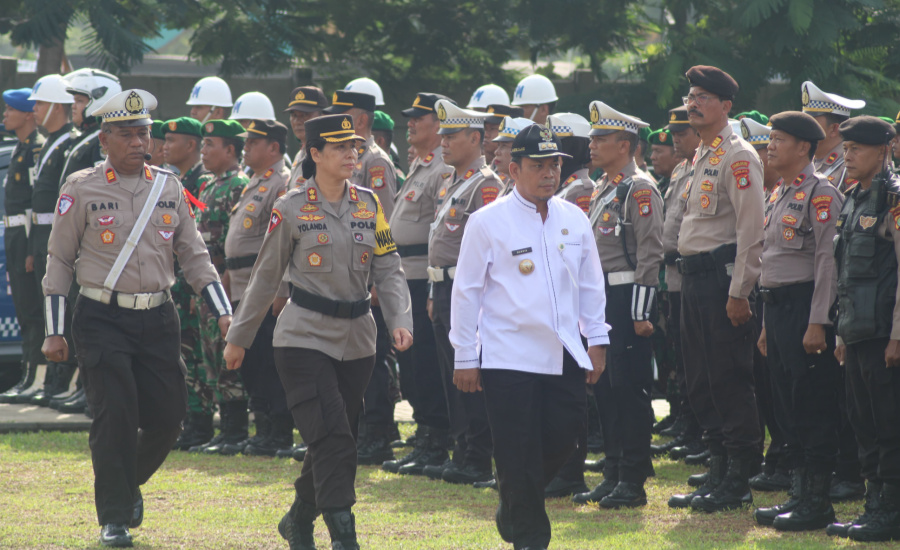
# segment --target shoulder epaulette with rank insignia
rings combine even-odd
[[[447,172],[441,175],[442,179],[446,179],[453,173],[451,172]]]
[[[886,197],[886,201],[888,208],[892,208],[891,209],[900,205],[900,188],[896,187],[892,187],[887,190]]]
[[[351,200],[355,202],[360,202],[359,193],[365,193],[373,197],[376,196],[374,190],[364,187],[354,185],[350,185],[348,192]]]

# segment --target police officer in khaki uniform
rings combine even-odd
[[[300,477],[295,481],[296,497],[290,510],[279,523],[279,531],[293,549],[314,549],[314,519],[322,512],[335,549],[358,550],[352,506],[355,502],[356,444],[357,419],[365,390],[375,362],[375,325],[370,310],[369,277],[374,281],[396,349],[403,351],[412,344],[412,320],[408,290],[387,220],[375,193],[349,183],[358,155],[351,115],[335,115],[316,118],[306,123],[305,189],[292,191],[277,200],[269,220],[268,229],[233,328],[227,336],[226,359],[229,369],[240,367],[245,349],[250,347],[287,268],[293,287],[291,301],[279,315],[274,337],[276,367],[286,390],[289,406],[308,449]]]
[[[101,141],[109,156],[101,166],[74,174],[63,187],[55,211],[50,241],[47,274],[43,282],[47,336],[42,350],[50,361],[64,361],[70,352],[62,333],[64,310],[74,307],[73,335],[87,395],[94,416],[89,439],[95,475],[95,498],[103,545],[132,546],[128,527],[138,527],[144,515],[140,488],[163,462],[180,432],[186,408],[184,369],[180,356],[178,319],[168,291],[175,278],[173,260],[176,254],[189,282],[217,314],[223,334],[232,320],[228,301],[191,215],[180,184],[171,173],[144,164],[149,147],[149,111],[156,107],[156,98],[143,90],[127,90],[113,97],[95,113],[103,118]],[[78,280],[81,295],[74,306],[65,300],[74,275]]]
[[[375,96],[365,93],[339,90],[334,93],[331,106],[322,111],[328,114],[350,113],[354,120],[354,126],[358,134],[364,137],[365,142],[360,145],[359,156],[351,181],[358,186],[372,189],[378,197],[389,219],[393,209],[396,190],[396,172],[389,155],[375,144],[371,131],[374,120]]]
[[[408,176],[398,193],[394,211],[390,219],[391,230],[402,262],[412,302],[412,310],[416,339],[411,349],[398,355],[402,392],[410,402],[417,427],[414,450],[399,460],[386,461],[381,468],[397,474],[400,468],[412,463],[420,470],[427,466],[439,466],[448,458],[447,447],[449,424],[447,402],[438,361],[434,333],[427,309],[429,286],[427,270],[428,264],[428,233],[436,208],[436,199],[445,175],[453,170],[443,162],[441,151],[441,137],[438,133],[439,123],[434,104],[441,99],[455,103],[444,95],[418,92],[410,108],[401,111],[407,119],[410,144],[416,148],[416,158],[411,164]]]
[[[29,235],[29,256],[26,260],[26,271],[33,271],[37,280],[41,281],[46,273],[47,245],[53,221],[53,211],[59,196],[60,182],[73,131],[71,116],[73,97],[66,90],[66,83],[60,75],[47,75],[36,82],[29,99],[35,101],[35,120],[48,134],[37,163],[32,193],[32,225]],[[75,369],[75,361],[68,361],[63,364],[51,361],[47,366],[43,387],[30,395],[28,402],[47,406],[51,398],[67,390]],[[71,348],[71,330],[66,330],[66,337]],[[23,394],[17,401],[22,402],[27,394]],[[70,321],[65,324],[70,327]]]
[[[805,81],[801,88],[802,111],[814,117],[826,134],[817,151],[814,163],[817,172],[821,173],[844,194],[856,183],[847,178],[844,166],[844,153],[839,128],[840,124],[849,118],[852,110],[858,110],[864,108],[867,103],[863,100],[848,99],[836,94],[824,92],[811,81]]]
[[[877,117],[858,116],[841,123],[840,130],[844,142],[847,176],[860,182],[847,197],[837,222],[839,234],[835,249],[837,272],[838,313],[836,331],[839,338],[836,356],[844,365],[849,415],[860,449],[859,455],[867,485],[864,513],[851,522],[830,525],[827,533],[865,542],[900,539],[900,433],[896,419],[900,414],[900,313],[900,301],[896,300],[900,243],[900,180],[889,172],[891,139],[895,136],[894,127]]]
[[[322,115],[322,111],[329,106],[327,99],[320,88],[312,86],[302,86],[294,89],[290,95],[288,105],[284,112],[290,112],[290,122],[292,131],[301,146],[292,163],[288,185],[289,188],[300,187],[306,182],[302,175],[301,163],[305,155],[305,122]]]
[[[485,138],[483,150],[487,164],[494,169],[495,154],[499,143],[493,141],[498,135],[500,126],[504,118],[509,117],[517,118],[523,116],[524,110],[520,107],[514,107],[504,104],[492,104],[487,106],[486,112],[489,116],[484,120]]]
[[[32,186],[33,170],[44,142],[43,137],[38,133],[33,111],[35,102],[27,98],[31,95],[31,88],[5,90],[3,94],[4,108],[3,123],[7,131],[15,133],[18,142],[12,153],[4,184],[4,242],[9,282],[22,342],[22,377],[18,384],[0,396],[0,403],[15,403],[21,393],[27,395],[34,381],[38,364],[44,362],[39,349],[42,341],[43,318],[37,282],[33,272],[26,269],[26,258],[28,254],[28,236],[31,223]]]
[[[258,256],[275,201],[282,193],[290,175],[284,161],[287,128],[279,122],[268,120],[250,120],[245,133],[244,162],[254,173],[231,212],[228,231],[225,241],[225,266],[228,274],[229,294],[233,309],[237,310],[249,282],[252,268]],[[287,407],[284,391],[275,368],[272,344],[276,320],[271,311],[263,318],[240,373],[248,393],[256,427],[256,435],[246,440],[223,447],[223,454],[241,453],[248,455],[275,456],[278,451],[290,449],[293,445],[293,419]]]
[[[438,100],[434,106],[439,120],[443,161],[454,170],[443,180],[437,195],[437,212],[429,232],[428,276],[432,284],[432,317],[440,364],[448,400],[451,435],[455,438],[453,460],[444,466],[428,467],[424,470],[426,475],[456,483],[471,483],[490,480],[493,476],[491,469],[492,444],[483,395],[464,393],[458,390],[453,383],[454,353],[449,339],[450,323],[450,307],[453,277],[463,235],[470,214],[495,200],[501,193],[503,186],[499,179],[486,165],[482,155],[483,125],[485,114],[462,109],[445,100]]]
[[[559,113],[548,116],[547,123],[556,136],[560,139],[563,149],[571,158],[563,158],[560,187],[554,195],[580,207],[585,214],[589,213],[591,199],[595,190],[595,184],[589,175],[588,166],[591,162],[590,153],[590,139],[591,124],[583,116],[573,113]]]
[[[591,159],[606,172],[598,184],[589,215],[606,281],[606,320],[612,326],[606,369],[595,386],[604,438],[606,459],[603,482],[590,493],[578,496],[584,501],[599,502],[603,508],[637,507],[647,503],[643,485],[652,467],[650,457],[651,421],[653,414],[650,397],[653,376],[651,336],[654,330],[651,320],[662,259],[663,201],[655,184],[648,175],[637,168],[633,160],[640,128],[648,125],[634,117],[619,112],[602,102],[596,100],[590,104],[591,122]]]
[[[761,435],[754,392],[753,365],[753,347],[758,336],[752,318],[751,296],[759,275],[761,246],[763,237],[763,171],[756,150],[732,131],[727,116],[739,87],[731,76],[715,67],[695,65],[685,74],[692,85],[685,100],[691,125],[700,135],[702,142],[696,154],[678,241],[680,270],[682,274],[682,338],[686,377],[691,405],[701,424],[710,453],[710,472],[706,483],[691,494],[674,496],[668,503],[674,507],[687,507],[709,512],[739,507],[752,501],[748,481],[754,464],[758,464]]]
[[[835,519],[828,493],[837,454],[839,367],[833,353],[834,334],[829,314],[836,295],[836,274],[832,249],[836,230],[835,225],[844,197],[820,174],[816,173],[812,161],[816,146],[826,135],[814,118],[804,113],[788,111],[772,116],[768,160],[769,166],[780,174],[783,182],[775,191],[767,206],[759,297],[764,304],[764,324],[758,343],[761,352],[766,355],[772,392],[779,405],[776,419],[786,440],[786,451],[779,463],[791,470],[795,480],[790,499],[782,505],[757,509],[754,514],[758,523],[789,531],[823,529]]]

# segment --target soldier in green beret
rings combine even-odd
[[[239,169],[244,140],[240,135],[246,130],[235,120],[212,120],[203,124],[203,137],[201,156],[203,165],[216,177],[201,186],[199,200],[206,205],[198,214],[198,228],[205,242],[211,259],[222,279],[226,292],[230,292],[228,275],[225,268],[225,245],[231,211],[238,202],[249,178]],[[206,445],[191,447],[188,451],[219,455],[225,445],[235,445],[248,437],[248,413],[246,392],[237,372],[226,370],[223,358],[224,343],[213,312],[203,303],[200,307],[200,330],[203,362],[209,384],[215,387],[215,397],[219,407],[222,426],[221,432]]]

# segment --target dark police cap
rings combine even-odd
[[[769,120],[769,124],[773,130],[779,130],[789,134],[801,140],[813,142],[818,142],[826,137],[823,129],[813,117],[806,113],[798,111],[786,111],[772,116]]]
[[[350,140],[365,140],[360,136],[355,134],[352,116],[345,114],[335,114],[322,116],[306,121],[304,125],[308,142],[312,142],[318,139],[331,143],[338,143]]]
[[[511,146],[511,155],[517,158],[526,157],[533,158],[564,157],[571,158],[569,154],[564,153],[558,137],[546,126],[539,124],[532,124],[521,131],[514,139]]]
[[[732,100],[739,90],[738,83],[727,73],[715,67],[702,65],[698,65],[693,67],[686,72],[686,76],[692,86],[698,86],[726,100]]]
[[[504,118],[509,117],[516,118],[524,116],[524,109],[521,107],[517,107],[506,105],[492,104],[487,107],[487,112],[489,115],[484,122],[490,124],[500,124]]]
[[[251,120],[244,133],[240,134],[240,137],[249,138],[264,138],[273,140],[284,145],[287,135],[287,127],[279,122],[271,120]]]
[[[294,89],[290,95],[288,107],[285,112],[293,111],[310,112],[320,111],[328,107],[328,101],[323,92],[320,88],[312,86],[302,86]]]
[[[666,128],[671,132],[679,132],[690,128],[690,125],[688,115],[688,110],[686,106],[680,106],[669,111],[669,122]]]
[[[435,113],[435,103],[442,99],[456,105],[458,104],[452,99],[441,94],[419,92],[416,96],[411,107],[400,112],[404,117],[418,117]]]
[[[343,113],[353,108],[357,108],[365,111],[374,112],[376,109],[376,99],[374,95],[359,92],[355,92],[343,90],[338,90],[334,92],[331,106],[323,110],[326,114],[334,114]]]
[[[886,144],[896,135],[896,131],[892,125],[877,117],[864,115],[851,118],[841,123],[839,130],[842,137],[845,141],[851,141],[862,144],[869,145],[882,145]]]

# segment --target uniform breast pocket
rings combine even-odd
[[[416,222],[422,218],[422,209],[424,204],[421,200],[424,190],[413,185],[409,190],[404,193],[402,202],[398,202],[396,208],[400,208],[399,216],[400,220]]]
[[[710,191],[703,190],[705,181],[703,182],[698,190],[699,199],[699,207],[698,211],[701,216],[714,216],[716,213],[718,201],[718,195],[711,187],[707,187]]]
[[[804,232],[801,228],[782,221],[778,227],[779,227],[781,233],[780,246],[785,249],[794,250],[800,250],[803,246],[804,235],[809,232]]]
[[[872,233],[857,230],[851,238],[847,251],[850,257],[850,260],[847,265],[847,273],[848,277],[859,278],[868,278],[877,276],[878,272],[878,260],[876,257],[876,236]]]
[[[179,222],[179,218],[175,211],[160,210],[151,217],[151,226],[155,234],[153,237],[158,244],[171,242]]]
[[[134,213],[117,210],[88,211],[88,237],[103,249],[117,250],[122,247],[134,222]]]
[[[565,264],[571,271],[574,275],[580,263],[582,252],[582,244],[579,242],[570,241],[568,242],[561,242],[557,244],[557,248]]]
[[[376,244],[375,233],[368,231],[366,232],[354,232],[353,257],[352,265],[354,270],[361,271],[369,271]]]
[[[259,233],[265,228],[260,229],[260,215],[263,210],[261,204],[251,202],[244,207],[241,211],[241,214],[239,230],[244,233],[251,234],[251,235]]]
[[[302,254],[302,257],[298,263],[301,271],[310,273],[323,272],[332,272],[333,248],[330,232],[319,232],[311,231],[303,235],[300,240],[300,247],[294,254]]]

